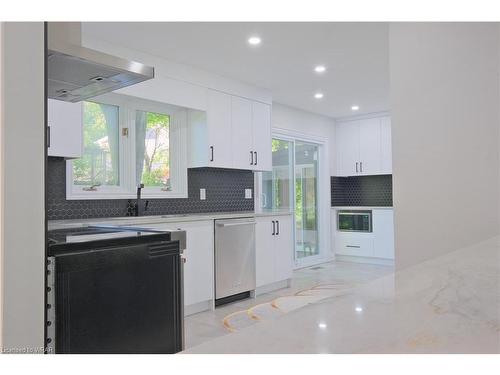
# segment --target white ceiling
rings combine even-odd
[[[85,23],[83,29],[85,34],[177,62],[186,64],[270,90],[274,101],[313,112],[333,117],[341,117],[389,110],[388,23],[172,23],[165,23]],[[262,42],[258,47],[249,47],[247,40],[250,35],[261,36]],[[324,64],[328,69],[320,76],[312,70],[316,64]],[[324,92],[324,98],[319,101],[312,96],[318,91]],[[354,104],[361,106],[359,111],[353,113],[350,108]]]

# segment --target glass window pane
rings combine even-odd
[[[291,184],[292,178],[292,142],[278,139],[272,139],[272,172],[263,172],[262,177],[262,189],[263,193],[262,202],[262,207],[266,209],[293,209],[293,187]]]
[[[169,138],[170,134],[169,129],[170,123],[170,119],[169,115],[158,113],[142,111],[136,111],[136,184],[143,183],[145,187],[162,187],[167,190],[171,190],[170,171],[170,151]]]
[[[120,185],[119,174],[119,108],[116,106],[91,102],[84,102],[83,130],[84,136],[83,156],[79,159],[73,161],[73,181],[74,185],[92,185],[115,186]]]

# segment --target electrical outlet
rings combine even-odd
[[[200,200],[206,200],[206,189],[202,188],[200,190]]]
[[[252,197],[252,189],[245,189],[245,199],[251,199]]]

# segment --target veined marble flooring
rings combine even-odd
[[[235,332],[211,339],[215,334],[213,330],[207,329],[202,340],[201,330],[190,324],[189,320],[195,320],[208,325],[207,315],[200,314],[187,319],[188,347],[185,353],[500,353],[500,237],[453,252],[394,273],[381,269],[378,278],[375,269],[357,273],[364,276],[353,280],[351,274],[344,266],[359,267],[364,265],[332,263],[312,277],[317,270],[308,269],[296,272],[293,287],[301,288],[308,282],[335,282],[337,276],[356,285],[342,293],[311,304],[274,319],[266,320]],[[219,322],[232,309],[236,310],[246,307],[232,305],[227,311],[217,310],[212,313],[212,324]],[[189,347],[191,333],[191,344],[203,341],[200,345]],[[274,299],[275,295],[260,297]]]
[[[340,262],[331,262],[298,270],[294,272],[290,288],[285,288],[261,295],[257,297],[222,306],[213,311],[208,311],[185,317],[185,333],[186,349],[188,349],[216,338],[230,334],[234,334],[224,327],[224,318],[233,313],[244,311],[258,305],[272,302],[283,297],[287,297],[319,285],[340,285],[350,289],[379,278],[393,273],[393,267],[386,266]],[[277,319],[282,318],[278,315]]]

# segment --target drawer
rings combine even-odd
[[[374,249],[374,241],[373,234],[345,233],[337,232],[335,236],[335,253],[340,255],[357,256],[372,257]]]

